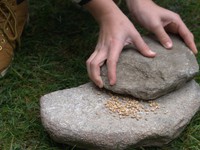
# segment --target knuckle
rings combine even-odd
[[[98,67],[98,62],[97,61],[88,59],[86,62],[86,65],[92,67],[90,68],[94,68]]]
[[[97,86],[99,83],[99,76],[95,75],[97,74],[92,73],[91,75],[91,79]]]
[[[156,23],[151,26],[153,29],[157,29],[162,25],[160,23]]]
[[[180,18],[180,15],[179,14],[175,12],[171,12],[175,17]]]
[[[87,59],[86,64],[87,66],[90,65],[91,62],[90,59]]]
[[[121,37],[118,36],[114,37],[110,39],[109,39],[108,43],[107,48],[110,47],[114,46],[115,45],[117,44],[115,43],[120,43],[121,41],[120,42],[120,38]],[[110,50],[112,50],[111,48]]]
[[[149,25],[150,30],[155,31],[157,30],[162,26],[160,22],[154,22],[154,23]]]
[[[95,61],[91,61],[90,64],[91,67],[94,68],[98,67],[98,62]]]
[[[192,33],[190,32],[183,32],[182,35],[183,38],[192,37]]]
[[[181,18],[179,14],[175,13],[174,12],[174,16],[175,20],[181,20]]]
[[[194,36],[190,31],[190,35],[192,39],[193,40],[194,40]]]
[[[115,65],[117,62],[118,61],[117,58],[108,58],[106,62],[107,64],[111,65]]]
[[[168,35],[165,34],[167,33],[163,33],[160,37],[160,40],[165,43],[166,42],[170,41],[170,37],[169,39]]]

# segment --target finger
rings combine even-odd
[[[196,53],[198,52],[194,41],[194,37],[193,35],[182,21],[181,22],[178,28],[178,32],[183,39],[187,46],[191,49],[194,54],[198,54]]]
[[[109,52],[107,60],[108,76],[110,85],[114,85],[115,84],[117,79],[116,74],[116,70],[117,64],[119,57],[120,54],[122,50],[124,45],[123,42],[118,41],[114,40],[113,42],[112,40],[112,43],[109,48]]]
[[[100,75],[100,68],[102,64],[103,64],[106,59],[106,53],[104,51],[100,50],[100,52],[99,50],[90,62],[87,62],[87,66],[89,74],[91,79],[98,87],[102,88],[103,86],[103,82]]]
[[[155,32],[154,33],[157,37],[160,42],[164,47],[168,49],[172,48],[173,44],[172,41],[169,36],[166,32],[164,28],[162,27],[164,26],[159,25],[161,26],[157,27],[154,31],[151,32]]]
[[[86,62],[87,71],[88,73],[88,75],[91,79],[91,74],[90,65],[92,61],[96,55],[98,51],[96,49],[91,55]]]
[[[134,44],[139,51],[145,56],[150,57],[155,57],[156,53],[151,50],[150,49],[139,34],[138,35],[134,36],[136,35],[132,35],[132,39]]]
[[[166,30],[173,33],[179,34],[182,38],[186,44],[192,51],[195,54],[197,54],[197,49],[194,41],[194,37],[193,35],[187,27],[182,20],[179,15],[176,15],[173,22],[175,23],[170,23],[170,24],[166,26]]]

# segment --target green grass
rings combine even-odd
[[[55,1],[53,0],[35,0],[30,2],[30,22],[26,29],[22,38],[21,48],[17,51],[11,68],[6,76],[0,80],[0,150],[48,150],[59,150],[63,149],[68,150],[81,150],[75,147],[56,143],[48,136],[41,123],[40,119],[39,100],[42,95],[58,90],[77,86],[89,81],[86,69],[85,62],[92,52],[95,46],[98,36],[98,26],[88,12],[80,10],[68,1],[64,2],[60,0]],[[179,13],[187,25],[194,34],[198,48],[200,48],[200,7],[199,0],[189,0],[191,1],[177,0],[173,1],[167,0],[165,1],[159,1],[160,5],[173,10]],[[200,113],[197,113],[183,133],[175,140],[166,146],[161,148],[145,148],[145,150],[200,150]],[[200,84],[200,75],[195,78]],[[197,55],[198,61],[200,64],[200,55]],[[139,29],[142,33],[144,32],[140,27]]]

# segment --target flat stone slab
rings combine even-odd
[[[102,68],[101,74],[104,84],[104,88],[112,91],[116,93],[124,94],[128,94],[140,99],[146,100],[153,99],[157,98],[177,89],[184,85],[188,81],[192,79],[199,71],[199,67],[195,57],[191,50],[190,50],[181,39],[176,36],[171,36],[173,43],[173,48],[170,50],[165,49],[158,41],[151,37],[146,37],[148,36],[143,37],[143,38],[150,48],[152,50],[157,53],[156,57],[150,58],[145,57],[132,47],[128,47],[123,50],[119,58],[117,66],[117,82],[115,86],[110,86],[108,81],[107,74],[107,69],[105,64]]]
[[[113,114],[105,105],[112,96],[104,90],[97,89],[91,82],[77,87],[58,91],[45,95],[40,99],[41,119],[44,126],[50,135],[55,141],[89,149],[102,150],[123,150],[131,147],[146,146],[161,146],[168,143],[180,134],[200,107],[200,87],[195,81],[191,81],[182,88],[169,94],[159,98],[154,101],[160,107],[154,111],[149,111],[147,112],[143,111],[139,112],[140,118],[138,119],[127,116],[121,117],[117,114]],[[147,101],[139,102],[139,103],[143,103],[146,108],[150,107]]]

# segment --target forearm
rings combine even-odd
[[[84,6],[92,15],[96,20],[99,24],[100,23],[104,20],[105,16],[110,16],[115,15],[121,13],[121,11],[113,1],[114,0],[93,0],[91,1]]]
[[[149,8],[148,8],[147,4],[150,2],[152,2],[152,0],[126,0],[126,3],[128,8],[130,12],[130,13],[134,14],[141,13],[138,11],[141,11],[141,7],[143,9],[151,9]]]

